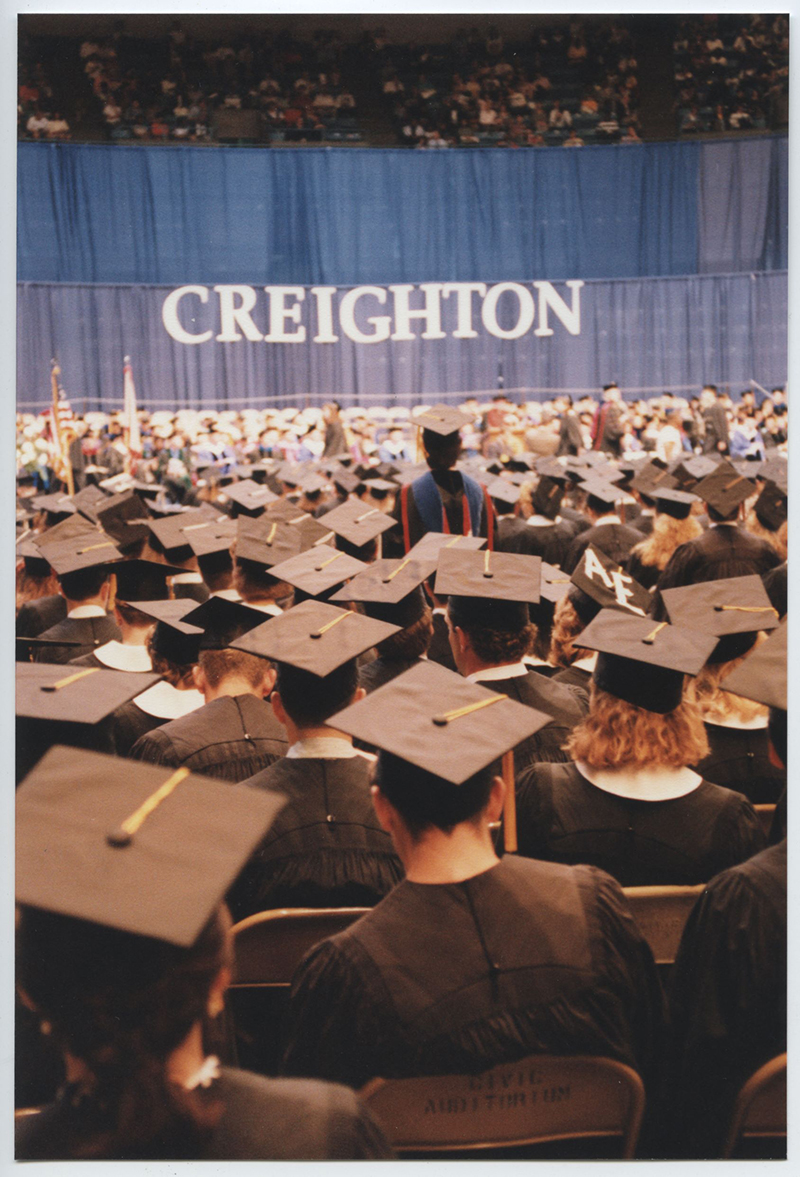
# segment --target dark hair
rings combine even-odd
[[[422,614],[416,621],[387,638],[376,647],[379,657],[389,660],[409,660],[419,658],[428,651],[433,635],[433,622],[431,608],[426,605]]]
[[[444,470],[452,468],[458,459],[462,446],[460,434],[457,432],[444,436],[431,430],[423,429],[422,438],[427,463],[430,469],[434,470],[439,469]]]
[[[310,727],[322,725],[328,718],[344,708],[351,702],[358,687],[358,661],[353,657],[327,676],[320,677],[310,672],[282,663],[277,663],[277,676],[275,689],[279,694],[287,714],[298,727]]]
[[[283,582],[272,576],[264,565],[236,556],[234,568],[234,585],[246,604],[248,597],[279,596],[283,594],[274,592]]]
[[[362,545],[357,545],[347,540],[342,535],[335,535],[335,548],[356,559],[360,559],[366,563],[372,562],[377,557],[377,539],[373,539]]]
[[[244,678],[254,689],[258,688],[270,666],[269,662],[253,654],[228,648],[200,651],[199,662],[212,689],[216,689],[225,678],[236,676]]]
[[[81,601],[98,596],[104,583],[108,580],[109,570],[107,566],[101,565],[80,569],[72,572],[61,574],[58,579],[66,599],[77,601]]]
[[[787,711],[771,707],[769,711],[768,728],[769,739],[775,752],[783,765],[787,765],[787,745],[788,741],[787,726]]]
[[[380,790],[400,814],[412,837],[417,838],[427,829],[435,827],[448,834],[458,824],[471,820],[481,813],[488,803],[494,775],[499,775],[499,762],[488,766],[458,786],[384,751],[380,751],[374,779]]]
[[[706,504],[707,516],[711,522],[725,522],[733,520],[737,518],[739,511],[738,505],[730,512],[726,514],[721,513],[714,509],[710,504]]]
[[[588,510],[599,515],[607,514],[614,511],[614,505],[610,504],[590,493],[587,495],[586,504]]]
[[[139,610],[134,604],[121,601],[115,601],[115,607],[124,623],[134,628],[148,628],[155,625],[155,620],[151,617]]]
[[[205,1021],[209,991],[221,968],[228,963],[228,931],[231,919],[224,908],[217,909],[191,948],[184,948],[77,919],[22,906],[17,933],[18,977],[20,987],[50,1025],[61,1047],[85,1063],[96,1081],[96,1093],[105,1115],[83,1117],[68,1144],[70,1157],[189,1159],[198,1154],[202,1140],[221,1113],[221,1107],[169,1081],[165,1062],[198,1021]]]

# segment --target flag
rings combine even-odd
[[[69,495],[74,493],[72,468],[69,456],[69,446],[75,435],[73,427],[74,417],[70,403],[59,381],[60,369],[56,361],[52,359],[51,364],[52,402],[51,417],[51,430],[54,455],[52,465],[54,472],[67,483]]]
[[[137,409],[136,395],[130,359],[127,355],[124,359],[123,374],[124,378],[124,396],[123,419],[127,445],[130,455],[141,456],[141,441]]]

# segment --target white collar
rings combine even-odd
[[[714,720],[705,719],[705,723],[711,726],[717,726],[725,728],[743,730],[762,730],[768,727],[768,715],[757,715],[753,719],[746,721],[734,716],[712,719]]]
[[[93,651],[94,656],[105,666],[114,670],[134,672],[149,672],[153,669],[150,655],[146,646],[127,645],[115,640],[111,640]]]
[[[552,526],[562,521],[562,517],[558,514],[555,519],[550,519],[549,518],[536,514],[530,516],[526,521],[526,525],[539,527],[548,526]]]
[[[253,603],[241,601],[247,608],[262,612],[271,616],[282,616],[282,611],[278,605],[273,602],[261,603]]]
[[[736,528],[740,525],[738,519],[734,521],[719,521],[711,522],[709,525],[710,528],[727,527],[732,527]]]
[[[608,524],[621,524],[621,519],[617,514],[613,513],[602,516],[597,519],[593,525],[594,527]]]
[[[655,509],[651,508],[643,507],[640,513],[640,517],[655,517]]]
[[[522,660],[515,663],[493,667],[487,667],[466,676],[466,680],[473,683],[504,680],[508,678],[521,677],[531,672]]]
[[[106,617],[107,615],[105,609],[98,605],[80,605],[75,607],[67,613],[67,618],[77,620],[84,619]]]
[[[349,740],[342,737],[332,736],[322,736],[302,739],[291,745],[286,753],[286,758],[339,759],[348,759],[357,756],[358,752]]]
[[[577,660],[571,664],[570,668],[575,668],[587,671],[591,673],[594,671],[597,660],[597,653],[595,650],[591,655]]]
[[[432,611],[433,615],[441,615],[446,616],[446,607],[436,606]]]
[[[209,594],[213,597],[234,602],[241,602],[242,598],[236,589],[230,588],[231,589],[219,590]]]
[[[166,681],[160,681],[134,698],[134,702],[144,713],[160,719],[170,720],[179,718],[196,710],[204,705],[204,698],[201,692],[194,689],[186,690],[179,690]]]
[[[203,583],[201,573],[189,571],[176,574],[170,578],[173,584],[199,584]]]
[[[702,783],[702,777],[689,768],[673,768],[659,767],[634,770],[605,770],[589,768],[583,761],[579,760],[575,762],[579,774],[602,791],[624,798],[655,802],[678,798],[690,794]]]
[[[525,655],[522,660],[524,665],[530,668],[545,666],[546,667],[551,668],[549,663],[533,655]]]

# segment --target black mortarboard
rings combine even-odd
[[[652,459],[640,468],[630,483],[630,488],[649,498],[654,498],[657,491],[673,489],[678,485],[678,481],[669,471],[664,463],[657,459]]]
[[[93,523],[99,522],[98,509],[108,501],[108,495],[96,485],[88,484],[72,496],[72,501],[80,513]]]
[[[682,461],[682,465],[690,477],[698,481],[713,473],[719,464],[719,461],[703,455],[699,455],[692,458],[686,459]]]
[[[565,491],[564,482],[545,475],[540,477],[539,481],[532,494],[532,505],[534,513],[538,514],[546,518],[553,520],[557,517]]]
[[[324,514],[324,526],[357,547],[361,547],[387,530],[396,525],[396,520],[375,508],[370,508],[358,500],[350,500]]]
[[[437,596],[454,596],[537,603],[540,595],[539,590],[541,559],[535,556],[486,550],[479,552],[444,547],[439,556],[434,590]]]
[[[18,663],[16,667],[16,713],[17,717],[55,723],[59,722],[74,723],[93,727],[130,699],[159,680],[159,675],[152,674],[43,663]]]
[[[486,546],[487,541],[484,537],[456,535],[437,532],[426,532],[416,544],[412,546],[406,554],[416,560],[424,561],[430,565],[429,575],[434,572],[438,563],[439,553],[444,550],[478,551]]]
[[[427,565],[407,556],[402,559],[381,559],[373,562],[329,598],[331,602],[356,601],[363,603],[364,612],[369,616],[405,628],[413,624],[423,615],[426,605],[425,598],[420,586],[430,571]]]
[[[786,493],[788,489],[788,465],[786,459],[777,455],[770,455],[763,463],[758,476],[762,481],[774,483],[782,492]]]
[[[463,427],[469,424],[474,420],[473,416],[445,404],[437,404],[429,409],[415,414],[412,418],[412,423],[415,425],[443,436],[448,436],[459,431]]]
[[[302,517],[289,521],[288,526],[298,535],[300,552],[304,552],[314,546],[321,545],[328,540],[333,538],[332,530],[311,515],[304,513]]]
[[[65,516],[75,514],[77,509],[72,500],[66,493],[56,493],[35,495],[31,499],[31,505],[37,510],[45,510],[49,516]]]
[[[149,527],[157,542],[165,552],[171,552],[173,559],[189,558],[191,554],[190,536],[201,530],[208,530],[210,526],[219,524],[221,513],[208,506],[203,506],[167,516],[163,519],[149,520]],[[180,554],[185,548],[185,557]]]
[[[299,487],[305,474],[304,467],[290,462],[284,462],[276,469],[275,473],[280,482],[287,486]]]
[[[543,561],[540,570],[540,600],[548,601],[555,604],[570,591],[571,578],[560,569]]]
[[[691,513],[692,505],[700,500],[698,495],[676,489],[659,489],[654,492],[657,513],[664,514],[676,519],[687,519]]]
[[[128,490],[107,498],[97,508],[97,517],[103,528],[115,541],[122,548],[149,537],[150,531],[147,521],[149,517],[147,509],[139,495],[134,490]]]
[[[200,646],[204,631],[198,627],[187,624],[179,620],[167,621],[158,619],[150,637],[150,646],[152,653],[178,665],[186,665],[198,662]]]
[[[183,573],[183,569],[148,560],[136,559],[123,561],[115,566],[113,570],[117,581],[116,598],[124,603],[150,602],[168,597],[167,578]]]
[[[331,478],[336,488],[346,494],[351,494],[356,490],[360,483],[359,478],[348,470],[342,469],[333,472]]]
[[[520,492],[519,487],[509,480],[497,477],[486,488],[488,493],[493,500],[512,506],[518,502],[520,497]]]
[[[197,603],[194,599],[185,597],[172,600],[157,599],[153,600],[139,600],[136,604],[136,609],[157,621],[164,621],[170,623],[181,621],[186,614],[197,608]]]
[[[101,532],[94,531],[77,536],[60,544],[48,546],[46,550],[46,557],[57,576],[63,575],[85,569],[121,561],[123,556],[110,537]]]
[[[71,541],[78,536],[101,535],[101,531],[83,516],[77,513],[65,518],[60,522],[42,532],[34,533],[31,538],[33,542],[45,555],[49,547],[57,547]]]
[[[278,499],[268,505],[263,516],[271,521],[292,522],[297,519],[307,517],[307,513],[295,504],[285,499]]]
[[[49,563],[43,553],[33,540],[31,532],[27,532],[16,544],[15,549],[16,559],[24,559],[25,569],[30,575],[36,577],[47,577],[51,571]]]
[[[361,485],[377,500],[383,500],[389,492],[393,492],[398,490],[398,484],[379,477],[369,477],[365,476]]]
[[[618,487],[610,483],[605,479],[591,474],[582,482],[580,489],[605,506],[611,508],[623,497],[623,491]]]
[[[200,642],[200,650],[218,650],[232,646],[236,639],[262,623],[264,614],[243,604],[212,596],[195,609],[185,614],[181,620],[186,624],[201,628],[204,632]]]
[[[768,481],[762,490],[754,506],[756,516],[761,524],[770,531],[777,531],[788,518],[788,503],[786,491],[778,487],[775,483]]]
[[[277,496],[265,485],[248,478],[248,479],[226,487],[225,492],[226,497],[232,501],[241,512],[251,515],[260,515],[269,503],[277,501]]]
[[[191,947],[285,801],[278,793],[217,781],[190,773],[66,747],[53,747],[21,784],[16,799],[16,898],[19,903],[184,947]]]
[[[663,602],[672,623],[708,634],[720,639],[709,660],[714,663],[733,660],[746,652],[753,645],[758,630],[774,630],[780,623],[759,575],[747,575],[662,590]]]
[[[204,560],[223,555],[230,558],[230,548],[237,536],[236,524],[231,520],[222,518],[220,522],[211,524],[209,528],[187,533],[192,551],[197,558],[202,569]]]
[[[719,464],[713,473],[708,474],[693,487],[693,492],[701,498],[720,515],[728,516],[747,498],[756,490],[755,484],[737,471],[730,462],[724,461]]]
[[[270,572],[276,578],[294,586],[309,596],[317,596],[339,585],[344,581],[362,571],[368,566],[364,563],[326,544],[321,544],[310,548],[273,567]]]
[[[327,489],[329,485],[329,481],[317,473],[314,473],[305,477],[301,483],[300,488],[305,496],[312,497]]]
[[[233,648],[278,662],[283,662],[324,678],[349,660],[358,656],[398,632],[399,627],[318,601],[306,600],[274,618],[261,624],[233,643]]]
[[[580,634],[580,647],[598,651],[598,657],[593,676],[596,686],[636,707],[662,714],[675,710],[683,699],[683,674],[697,675],[716,645],[716,639],[713,635],[626,613],[616,609],[603,609]]]
[[[570,599],[581,620],[588,624],[602,609],[615,609],[642,615],[647,612],[651,599],[649,592],[595,545],[590,544],[585,550],[571,577]]]
[[[433,662],[425,661],[398,676],[365,698],[333,716],[327,722],[331,726],[408,762],[454,785],[460,785],[551,721],[549,715],[473,683]]]
[[[788,682],[787,667],[787,623],[785,620],[768,638],[748,655],[745,660],[720,682],[722,689],[731,693],[760,703],[774,709],[786,711]]]
[[[240,517],[238,523],[235,552],[237,561],[246,560],[265,568],[269,568],[298,554],[301,547],[299,534],[296,528],[291,528],[284,522],[277,520],[270,520],[262,516],[258,520]]]

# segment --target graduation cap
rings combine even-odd
[[[308,517],[307,513],[295,504],[285,499],[277,499],[266,507],[263,517],[269,519],[270,521],[291,522],[301,518]]]
[[[147,538],[150,534],[147,509],[139,494],[132,490],[128,490],[107,498],[97,506],[97,518],[103,528],[115,541],[122,548]]]
[[[657,489],[652,496],[655,500],[657,512],[680,520],[689,518],[693,503],[700,501],[699,496],[692,493],[675,489]]]
[[[363,487],[375,498],[379,500],[385,499],[386,495],[390,492],[394,492],[398,490],[398,486],[395,482],[384,479],[380,477],[371,477],[365,476],[362,480]]]
[[[177,665],[184,666],[197,662],[204,631],[200,628],[176,619],[171,621],[165,620],[157,620],[150,638],[150,647],[153,654]]]
[[[47,577],[51,572],[49,562],[31,537],[31,533],[29,532],[16,543],[15,552],[17,559],[23,558],[26,571],[33,577]]]
[[[396,525],[396,521],[377,508],[371,508],[356,500],[350,500],[324,514],[324,526],[357,547],[362,547],[382,533]]]
[[[52,747],[23,781],[16,796],[16,896],[18,903],[187,948],[193,944],[286,800],[277,793],[213,780],[181,768],[174,770],[68,747]]]
[[[305,514],[301,517],[290,521],[288,525],[290,529],[295,531],[298,537],[300,552],[304,552],[317,545],[321,546],[333,537],[333,531],[324,524],[309,514]]]
[[[762,490],[754,506],[755,514],[762,526],[771,531],[777,531],[788,518],[788,504],[787,493],[773,482],[768,481]]]
[[[730,661],[742,655],[754,644],[758,631],[775,629],[779,623],[778,613],[771,604],[761,578],[757,575],[748,575],[662,590],[663,601],[671,622],[712,635],[720,639],[709,659],[712,663]]]
[[[237,561],[247,561],[265,568],[270,568],[274,565],[283,562],[301,551],[300,536],[296,529],[279,520],[268,520],[263,516],[257,519],[239,517],[235,551]]]
[[[17,635],[15,638],[17,648],[25,652],[25,656],[29,659],[36,650],[44,649],[63,648],[80,648],[85,646],[85,641],[68,641],[35,637],[26,637]]]
[[[277,501],[278,498],[266,485],[249,478],[227,487],[225,491],[226,497],[232,501],[241,512],[251,515],[260,515],[268,504]]]
[[[650,593],[621,567],[591,543],[585,550],[570,579],[573,587],[569,591],[570,599],[581,620],[588,624],[602,609],[616,609],[641,615],[646,613],[650,605]]]
[[[445,404],[438,404],[428,409],[417,413],[412,416],[412,424],[445,437],[459,431],[463,427],[473,422],[474,416]]]
[[[45,663],[18,663],[16,667],[16,715],[20,718],[44,721],[48,723],[60,722],[73,723],[93,727],[130,699],[159,680],[159,675],[153,674]],[[69,646],[69,641],[57,644]]]
[[[76,513],[42,532],[33,534],[31,540],[45,555],[49,547],[57,547],[70,541],[78,536],[101,535],[101,531],[83,516]]]
[[[493,500],[512,507],[519,501],[520,495],[520,488],[508,479],[496,478],[487,486],[487,492]]]
[[[283,462],[275,471],[275,475],[284,486],[299,487],[305,475],[305,471],[302,466],[289,462]]]
[[[697,675],[716,646],[716,638],[708,633],[622,612],[617,609],[603,609],[583,631],[580,637],[581,647],[599,652],[593,676],[596,686],[636,707],[662,714],[675,710],[683,699],[683,674]]]
[[[204,631],[200,644],[200,650],[218,650],[231,647],[236,639],[262,623],[264,614],[243,604],[212,596],[196,608],[185,614],[181,620],[186,624],[200,628]]]
[[[540,569],[540,600],[548,601],[554,605],[570,592],[571,578],[559,568],[542,561]]]
[[[733,671],[723,678],[720,684],[725,691],[760,703],[771,708],[783,711],[787,710],[787,623],[785,619],[763,643],[756,647]]]
[[[46,511],[49,516],[61,516],[72,515],[77,512],[77,508],[69,495],[62,493],[53,493],[33,496],[31,500],[32,506],[38,511]]]
[[[233,648],[277,662],[285,663],[323,678],[351,659],[357,657],[399,631],[398,626],[314,600],[306,600],[278,616],[263,623],[232,643]]]
[[[140,601],[149,602],[168,597],[167,578],[182,573],[184,569],[149,560],[135,559],[125,560],[115,566],[114,571],[117,583],[116,598],[123,603],[133,603],[137,605]]]
[[[94,531],[76,536],[61,543],[48,546],[45,556],[58,577],[81,570],[122,561],[123,556],[110,537],[101,532]]]
[[[722,516],[728,516],[756,490],[755,484],[737,471],[730,462],[725,461],[720,463],[714,471],[703,478],[694,486],[693,492],[706,502],[708,506]]]
[[[678,481],[669,471],[665,463],[657,459],[652,459],[639,469],[635,476],[631,480],[629,487],[648,498],[654,498],[657,491],[672,489],[678,485]]]
[[[157,621],[163,621],[170,624],[181,621],[186,614],[197,608],[197,602],[191,598],[179,598],[172,600],[165,599],[141,600],[136,603],[136,609]]]
[[[682,464],[689,475],[696,480],[701,480],[707,476],[714,473],[717,467],[723,459],[715,459],[707,456],[699,455],[692,458],[683,460]]]
[[[431,562],[429,575],[435,571],[438,561],[439,553],[443,550],[457,549],[461,551],[477,551],[486,547],[487,542],[486,538],[478,536],[466,536],[459,534],[455,535],[437,532],[426,532],[416,544],[412,546],[406,554],[416,560],[423,560]]]
[[[342,468],[331,473],[331,479],[335,487],[341,492],[348,495],[353,493],[360,484],[359,478],[354,474],[348,470]]]
[[[476,627],[518,632],[530,621],[530,605],[539,603],[541,558],[536,556],[485,550],[481,552],[463,551],[456,548],[445,548],[440,552],[434,588],[435,595],[449,598],[449,611],[453,623],[463,628]]]
[[[401,759],[457,787],[499,759],[508,751],[550,722],[550,716],[465,679],[436,663],[424,661],[398,676],[363,699],[328,719],[329,725]]]
[[[586,477],[581,485],[580,489],[606,507],[611,508],[623,497],[623,491],[603,478],[592,474]]]
[[[788,489],[788,465],[786,459],[776,456],[770,456],[767,460],[763,462],[758,476],[762,481],[774,483],[780,490],[786,493]]]
[[[535,513],[552,520],[556,519],[564,496],[566,480],[562,472],[561,477],[557,480],[546,475],[540,476],[539,481],[532,494],[532,506]]]
[[[72,497],[72,501],[80,513],[93,523],[98,523],[98,508],[108,500],[107,494],[95,485],[89,484],[77,492]]]
[[[363,562],[327,545],[321,545],[310,548],[271,568],[271,574],[278,579],[292,585],[309,596],[315,596],[324,593],[364,570],[368,566]]]
[[[319,474],[315,473],[304,478],[300,485],[300,488],[305,496],[312,498],[328,488],[330,482]]]
[[[402,559],[381,559],[373,562],[330,597],[330,601],[357,601],[363,604],[364,612],[369,616],[405,628],[415,623],[424,613],[426,606],[425,598],[420,586],[432,570],[429,565],[406,556]]]
[[[223,556],[230,562],[230,548],[238,534],[236,524],[231,520],[223,519],[218,523],[213,523],[207,528],[188,533],[190,546],[202,569],[204,560],[208,563],[213,562],[213,558]]]

